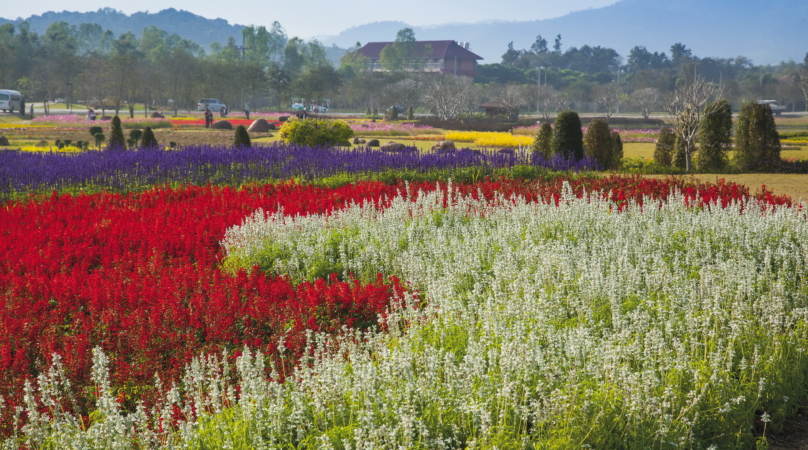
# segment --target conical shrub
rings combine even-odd
[[[140,142],[140,147],[144,148],[155,147],[159,146],[155,136],[151,128],[147,126],[143,131]]]
[[[246,129],[243,125],[239,125],[235,130],[234,139],[234,146],[239,147],[251,147],[251,141],[248,133]]]
[[[657,137],[653,159],[656,164],[663,167],[672,167],[674,149],[677,139],[673,130],[669,127],[663,127],[660,131]]]
[[[545,122],[540,126],[533,144],[533,151],[541,154],[544,158],[548,158],[551,156],[553,132],[552,126],[548,123]]]
[[[588,127],[583,139],[585,154],[590,157],[594,158],[603,169],[610,169],[612,165],[612,152],[614,145],[614,141],[609,128],[608,123],[602,120],[596,119],[591,121]]]
[[[583,136],[582,127],[580,118],[576,111],[561,111],[556,118],[553,136],[552,149],[553,154],[562,156],[567,159],[573,159],[577,161],[582,160],[584,155]]]
[[[111,124],[110,135],[107,141],[107,150],[118,149],[125,149],[126,141],[123,133],[122,126],[120,118],[116,115],[112,120]]]

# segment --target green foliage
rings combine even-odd
[[[616,169],[620,168],[621,162],[623,158],[623,145],[621,137],[619,131],[612,131],[613,146],[612,150],[611,167],[612,169]]]
[[[582,160],[584,155],[583,136],[581,121],[579,115],[574,111],[567,110],[559,113],[556,119],[555,123],[552,146],[552,153],[556,155],[560,155],[568,159]]]
[[[410,106],[407,110],[407,120],[415,120],[414,111],[412,106]]]
[[[137,141],[142,137],[143,133],[143,131],[138,129],[134,129],[130,131],[128,135],[129,139],[136,141]]]
[[[112,120],[110,132],[110,136],[107,142],[107,149],[118,149],[125,148],[125,140],[123,132],[120,118],[116,115]]]
[[[251,142],[250,137],[246,129],[243,125],[239,125],[235,131],[233,145],[236,147],[251,147]]]
[[[99,132],[94,135],[94,137],[97,148],[100,148],[101,144],[105,141],[106,137],[103,133]]]
[[[354,133],[347,123],[340,121],[329,122],[324,120],[308,119],[291,119],[285,122],[280,131],[280,137],[288,142],[303,145],[317,146],[318,145],[340,145],[349,141],[354,135]]]
[[[140,140],[140,147],[145,148],[153,147],[157,147],[158,143],[154,134],[151,127],[146,127],[144,130]]]
[[[763,170],[780,161],[780,151],[781,147],[772,112],[768,104],[762,104],[752,101],[743,105],[740,112],[736,134],[735,147],[736,152],[734,161],[740,170]]]
[[[549,123],[545,122],[540,126],[535,140],[533,146],[533,152],[539,152],[543,157],[548,158],[551,156],[553,135],[553,128]]]
[[[394,121],[399,119],[398,110],[399,109],[395,106],[393,106],[390,108],[389,119],[390,120]]]
[[[94,136],[99,133],[103,133],[103,128],[99,126],[93,126],[89,128],[89,132],[91,136]]]
[[[658,135],[653,158],[655,163],[659,166],[669,168],[673,166],[673,154],[677,139],[673,129],[668,127],[664,127],[660,131]]]
[[[697,168],[700,172],[719,172],[725,168],[727,160],[727,152],[731,149],[732,114],[729,102],[725,98],[709,103],[705,109],[707,113],[700,126],[699,135],[699,154]]]
[[[676,136],[675,143],[672,160],[672,166],[677,168],[684,169],[686,168],[686,159],[685,142],[678,136]]]
[[[365,116],[370,116],[371,114],[371,110],[369,107],[366,109]]]
[[[601,167],[608,170],[612,168],[613,164],[613,157],[614,141],[607,122],[598,119],[591,122],[588,127],[583,139],[585,154],[595,159]]]
[[[374,116],[378,116],[378,107],[374,107],[372,111],[372,115]]]

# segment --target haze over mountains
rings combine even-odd
[[[679,41],[692,49],[694,55],[702,57],[725,57],[746,56],[757,64],[771,64],[790,59],[801,61],[808,50],[808,0],[621,0],[613,5],[576,12],[553,19],[517,22],[452,23],[428,26],[412,26],[418,39],[427,40],[452,39],[471,43],[471,50],[485,58],[481,63],[498,63],[512,40],[516,49],[529,48],[539,33],[551,43],[557,34],[561,34],[563,47],[588,45],[614,48],[625,58],[634,45],[644,46],[650,51],[668,51],[671,45]],[[144,27],[153,26],[195,41],[206,48],[213,42],[225,43],[231,35],[239,42],[243,25],[231,24],[222,19],[207,19],[189,12],[171,8],[155,13],[144,12],[127,15],[110,8],[92,12],[49,12],[27,18],[33,30],[42,34],[50,23],[63,20],[71,24],[97,23],[117,34],[132,30],[138,36]],[[316,36],[324,45],[348,48],[360,42],[393,40],[397,31],[410,25],[402,22],[375,22],[350,28],[335,36]],[[339,58],[341,51],[331,48],[331,59]],[[8,22],[18,23],[23,20],[0,19],[0,24]]]

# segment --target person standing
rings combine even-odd
[[[206,108],[204,115],[205,119],[205,128],[210,128],[211,125],[213,120],[213,115],[210,109]]]
[[[245,107],[244,112],[246,116],[246,120],[249,120],[249,116],[250,112],[249,103],[245,103]]]
[[[23,116],[24,116],[25,112],[25,98],[24,95],[21,99],[20,115]]]

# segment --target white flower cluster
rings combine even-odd
[[[610,448],[737,447],[752,441],[749,426],[757,411],[765,410],[772,422],[781,421],[804,395],[802,385],[807,362],[803,350],[808,332],[806,265],[808,258],[808,224],[799,208],[762,209],[753,202],[727,207],[688,208],[676,194],[665,202],[630,205],[619,213],[614,203],[596,197],[577,199],[568,190],[558,206],[501,198],[489,201],[460,196],[450,192],[395,198],[388,208],[357,204],[331,214],[294,217],[256,213],[225,236],[229,267],[253,267],[303,280],[334,271],[372,281],[377,273],[398,276],[419,293],[388,314],[386,332],[345,332],[338,337],[311,336],[312,353],[283,384],[265,380],[262,357],[248,352],[239,360],[240,400],[227,393],[216,364],[197,369],[193,383],[186,377],[184,398],[166,401],[202,405],[171,439],[152,439],[148,442],[180,448],[520,448]],[[141,441],[135,425],[123,435],[128,443]],[[117,434],[117,427],[101,424],[95,426]],[[208,398],[230,398],[227,402],[213,402]]]

